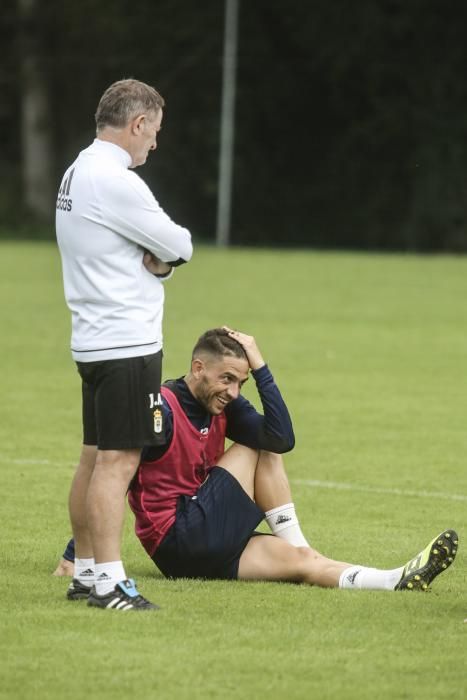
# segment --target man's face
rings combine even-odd
[[[160,131],[163,114],[162,108],[157,112],[149,112],[148,114],[142,115],[138,118],[133,135],[132,150],[131,154],[132,158],[132,162],[131,167],[134,168],[144,164],[146,161],[149,151],[157,149],[157,133]]]
[[[247,360],[235,357],[225,356],[219,359],[212,358],[194,361],[192,371],[195,377],[195,381],[191,388],[194,396],[206,409],[211,415],[219,415],[232,400],[236,399],[239,395],[243,384],[248,379],[249,367]]]

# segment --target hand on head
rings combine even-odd
[[[257,345],[254,337],[233,329],[225,325],[222,327],[228,333],[230,337],[238,342],[244,348],[251,369],[254,370],[258,369],[266,364]]]

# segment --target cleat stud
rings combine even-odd
[[[414,576],[414,580],[416,581],[420,581],[421,579],[420,574],[419,576],[418,574]]]
[[[442,566],[442,569],[446,569],[447,567],[447,565],[444,561],[441,566]]]
[[[441,546],[443,543],[443,542],[441,539],[437,541],[437,545]]]
[[[421,587],[422,589],[422,590],[426,591],[428,589],[428,585],[425,583],[423,583]]]
[[[433,554],[435,555],[439,554],[439,550],[437,549],[433,549]]]
[[[458,545],[458,540],[453,540],[453,544]]]
[[[446,532],[444,535],[445,537],[449,539],[451,536],[449,532]]]
[[[451,562],[453,561],[453,557],[448,557],[448,562],[452,563]]]
[[[410,582],[407,584],[407,588],[410,589],[414,588],[413,587],[413,583],[411,582]]]
[[[456,554],[457,553],[457,549],[453,548],[452,550],[452,554]]]

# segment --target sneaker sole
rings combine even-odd
[[[72,582],[69,586],[66,594],[66,598],[71,601],[84,600],[88,599],[91,592],[91,587],[87,588],[77,580],[74,578]]]
[[[405,575],[405,569],[401,580],[394,590],[417,590],[426,591],[429,585],[435,577],[442,573],[453,563],[457,552],[458,542],[458,534],[453,530],[445,530],[436,537],[431,544],[427,562],[421,567],[417,569],[417,559],[421,559],[422,554],[409,563],[406,568],[410,567],[411,571]]]
[[[87,606],[96,608],[125,611],[136,610],[156,610],[160,608],[146,599],[137,591],[135,583],[133,579],[127,579],[118,582],[114,589],[108,593],[102,596],[97,594],[94,585],[87,600]]]
[[[66,596],[68,600],[73,601],[83,600],[87,600],[89,596],[89,593],[79,592],[67,592]]]
[[[155,604],[149,603],[143,606],[141,605],[134,605],[127,601],[122,600],[117,602],[113,604],[103,604],[102,602],[92,598],[88,598],[87,606],[99,609],[117,610],[124,611],[141,611],[158,610],[161,608]]]

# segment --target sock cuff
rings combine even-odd
[[[110,568],[116,566],[120,566],[123,564],[122,560],[115,560],[117,561],[103,562],[95,563],[96,569],[102,570],[106,568]]]
[[[265,517],[267,518],[271,516],[284,510],[290,509],[294,509],[294,504],[292,503],[287,503],[272,509],[265,512]]]
[[[272,509],[265,514],[267,522],[273,533],[276,534],[288,528],[298,525],[298,521],[293,503],[289,504],[286,504],[277,508]]]
[[[76,567],[90,568],[94,568],[95,564],[95,562],[94,558],[76,558],[74,559]]]

